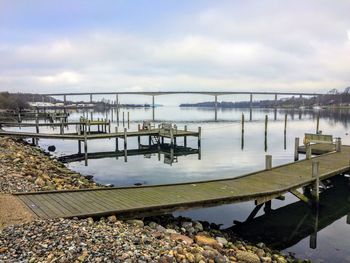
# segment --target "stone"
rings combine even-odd
[[[176,230],[172,229],[165,229],[164,233],[167,234],[175,234],[178,232]]]
[[[255,254],[251,252],[245,251],[239,251],[236,253],[236,257],[238,261],[240,260],[247,263],[260,263],[260,261],[259,257]]]
[[[221,248],[221,247],[217,241],[215,239],[201,235],[196,235],[195,237],[195,241],[198,245],[203,246],[210,246],[216,248]]]
[[[170,239],[176,241],[180,241],[185,242],[185,243],[190,245],[191,244],[193,243],[193,239],[190,238],[190,237],[183,235],[175,233],[174,233],[170,235]]]
[[[34,183],[37,185],[43,187],[41,186],[45,186],[45,181],[40,177],[38,177],[35,181]]]
[[[117,221],[117,217],[114,215],[110,216],[106,219],[110,222],[113,223],[115,223]]]
[[[144,222],[141,220],[133,219],[135,220],[127,220],[126,223],[136,226],[140,227],[144,227]]]
[[[223,237],[216,237],[216,241],[224,246],[228,244],[228,241]]]

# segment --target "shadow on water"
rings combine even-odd
[[[347,215],[347,224],[350,224],[350,188],[348,178],[338,176],[332,179],[333,187],[323,192],[320,196],[320,206],[317,211],[313,210],[305,203],[301,201],[287,205],[283,207],[274,210],[270,209],[265,209],[264,214],[255,218],[249,217],[243,222],[239,222],[235,221],[235,225],[227,229],[227,231],[235,234],[251,242],[263,242],[276,249],[283,250],[291,247],[306,238],[310,239],[309,244],[312,249],[317,248],[317,233],[342,217]]]

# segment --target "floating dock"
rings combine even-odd
[[[319,196],[319,187],[323,180],[349,171],[350,146],[341,146],[337,152],[335,151],[309,159],[302,160],[271,168],[271,156],[266,157],[266,169],[234,178],[218,180],[163,185],[89,189],[77,190],[50,191],[27,193],[19,193],[15,195],[34,212],[39,218],[61,218],[103,216],[114,214],[118,216],[143,216],[169,212],[196,207],[209,206],[221,204],[255,200],[257,205],[264,204],[289,192],[308,203],[318,204]],[[298,191],[300,188],[311,188],[311,198]],[[116,134],[113,136],[122,136]]]

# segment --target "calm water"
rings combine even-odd
[[[86,175],[93,175],[97,182],[119,186],[125,186],[137,183],[149,185],[154,184],[184,182],[211,179],[228,178],[255,171],[264,168],[265,154],[273,155],[273,166],[293,161],[294,137],[302,137],[305,132],[315,133],[317,112],[292,110],[282,111],[253,109],[250,120],[250,111],[242,109],[219,110],[215,121],[214,109],[181,108],[177,107],[160,107],[155,109],[154,115],[156,125],[163,121],[172,121],[180,128],[187,124],[188,130],[197,130],[200,125],[202,129],[202,144],[200,156],[196,151],[186,156],[178,156],[170,166],[167,148],[159,157],[157,153],[143,155],[129,156],[126,163],[123,157],[113,157],[98,159],[89,159],[86,167],[83,161],[66,164],[72,169]],[[221,224],[223,228],[228,228],[249,240],[265,242],[276,248],[294,253],[300,258],[310,258],[317,262],[350,262],[350,193],[347,180],[340,176],[333,181],[335,187],[324,192],[321,197],[322,207],[316,214],[290,194],[285,201],[272,200],[272,212],[259,211],[254,220],[244,223],[255,206],[252,202],[189,210],[174,214]],[[345,110],[332,111],[321,110],[320,129],[325,134],[341,137],[344,144],[350,144],[350,138],[347,134],[350,112]],[[59,156],[77,153],[77,143],[70,141],[60,141],[40,140],[39,145],[45,149],[50,145],[55,145],[57,150],[54,154]],[[152,109],[121,109],[120,120],[122,119],[122,111],[130,112],[130,129],[134,131],[143,120],[152,120],[153,114]],[[88,141],[89,152],[113,152],[115,148],[114,140]],[[112,113],[94,112],[93,118],[112,118]],[[242,142],[241,126],[240,122],[242,111],[245,116],[245,125],[244,142]],[[137,138],[129,138],[127,148],[138,149]],[[90,116],[90,112],[71,113],[70,120],[78,120],[81,115]],[[267,140],[264,139],[264,121],[266,113],[269,117]],[[187,146],[197,150],[197,138],[188,138]],[[286,137],[284,137],[284,117],[287,112],[288,119]],[[116,125],[116,115],[114,111],[112,131]],[[141,144],[148,145],[148,139],[144,138]],[[177,145],[183,145],[182,139],[177,141]],[[52,129],[41,128],[42,131],[46,130],[53,133]]]

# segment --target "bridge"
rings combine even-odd
[[[276,102],[279,95],[280,96],[298,96],[301,98],[304,96],[309,96],[316,97],[326,95],[322,93],[298,92],[263,92],[255,91],[257,92],[251,91],[145,91],[135,92],[127,91],[125,92],[83,92],[61,93],[56,93],[38,94],[44,98],[44,96],[55,97],[62,97],[65,104],[67,101],[67,96],[89,96],[91,104],[93,101],[93,96],[114,95],[116,96],[116,104],[120,103],[119,102],[119,95],[141,95],[152,96],[152,106],[155,107],[155,96],[168,95],[183,94],[204,95],[213,96],[215,99],[215,105],[217,104],[217,100],[218,96],[231,95],[250,95],[250,104],[253,100],[253,95],[265,95],[269,96],[274,95]]]

